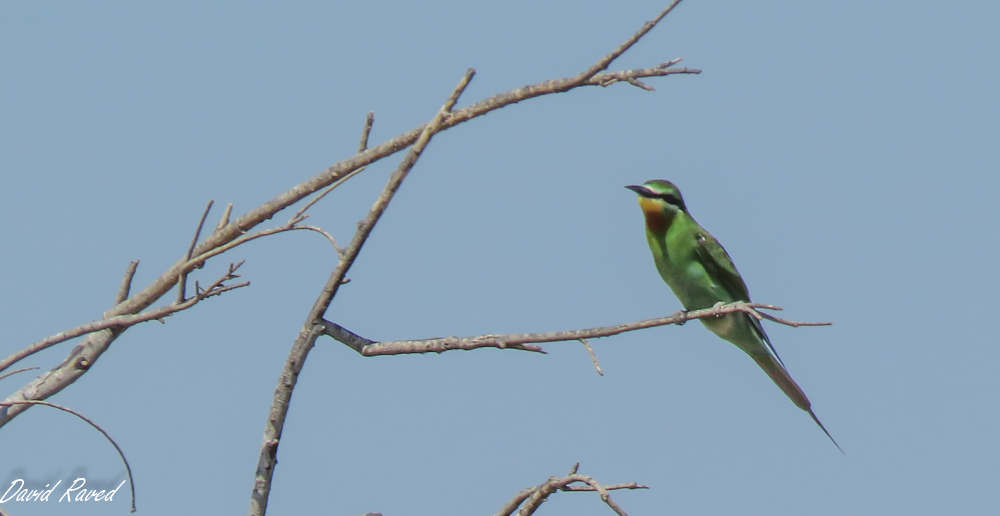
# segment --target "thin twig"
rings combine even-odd
[[[0,361],[0,372],[9,367],[14,363],[56,344],[81,336],[109,328],[124,328],[151,320],[158,320],[173,314],[190,308],[202,300],[237,288],[248,286],[250,282],[244,282],[222,288],[218,286],[208,294],[187,299],[182,303],[169,305],[137,314],[114,316],[105,315],[104,319],[83,324],[47,337],[32,344]],[[233,248],[259,238],[288,231],[307,230],[316,232],[324,236],[333,246],[338,253],[342,251],[332,235],[316,226],[292,224],[271,228],[239,238],[219,248],[191,258],[182,270],[189,271],[209,258],[216,256]]]
[[[359,168],[351,171],[326,188],[297,211],[290,220],[290,222],[297,219],[301,219],[306,211],[335,189],[351,178],[365,170],[367,167],[359,167]]]
[[[114,304],[117,305],[121,303],[127,299],[129,295],[132,281],[137,269],[140,260],[131,261],[128,266],[117,293]]]
[[[633,482],[630,483],[623,483],[610,485],[603,488],[609,491],[612,490],[631,489],[629,490],[638,489],[647,489],[650,487]],[[596,491],[594,487],[587,485],[581,486],[567,486],[561,489],[563,491]]]
[[[793,321],[768,314],[763,312],[755,311],[755,313],[768,320],[785,325],[793,327],[800,327],[805,326],[809,327],[814,326],[828,326],[834,324],[831,322],[805,322]],[[766,305],[764,306],[757,306],[757,308],[763,308],[768,309],[781,310],[781,308]]]
[[[593,65],[577,77],[580,82],[585,81],[593,77],[600,72],[608,68],[612,62],[628,50],[652,29],[668,14],[679,4],[681,0],[674,0],[666,9],[661,12],[652,20],[647,22],[631,37],[616,49],[599,60]]]
[[[713,317],[739,311],[763,317],[788,326],[823,326],[833,324],[829,322],[796,322],[778,318],[760,312],[756,309],[781,310],[777,306],[739,301],[728,304],[720,304],[703,310],[681,311],[669,316],[603,327],[541,333],[504,334],[489,334],[472,337],[459,337],[455,336],[429,339],[376,342],[357,335],[329,321],[324,321],[324,333],[345,344],[365,356],[431,353],[439,353],[452,350],[469,350],[483,348],[512,349],[544,353],[541,347],[533,344],[607,337],[626,332],[672,324],[680,325],[690,320]]]
[[[208,215],[215,200],[209,200],[197,226],[196,230],[190,245],[185,255],[185,260],[190,260],[200,237],[201,232]],[[183,303],[186,298],[186,282],[189,271],[183,271],[178,278],[178,292],[177,303]]]
[[[40,368],[36,366],[34,367],[30,367],[19,369],[0,375],[0,380],[18,373],[31,370],[39,369]]]
[[[44,401],[36,401],[24,400],[22,401],[8,401],[0,402],[0,406],[5,410],[14,405],[41,405],[50,407],[67,412],[83,420],[103,434],[107,440],[111,443],[119,454],[126,468],[131,492],[131,512],[136,512],[135,495],[135,486],[131,469],[129,464],[121,448],[107,432],[93,421],[78,412],[63,406]]]
[[[427,125],[393,174],[366,217],[362,220],[354,237],[344,252],[310,311],[302,328],[290,351],[275,390],[260,450],[249,512],[251,516],[262,516],[266,511],[274,469],[277,463],[276,456],[294,387],[316,339],[324,331],[320,321],[345,279],[347,273],[373,229],[386,210],[390,202],[432,138],[441,128],[443,123],[475,72],[470,68],[442,107]]]
[[[296,225],[289,229],[296,230],[308,230],[316,232],[324,236],[332,245],[339,256],[342,251],[338,245],[334,237],[328,232],[316,226],[306,225]]]
[[[291,220],[298,219],[312,206],[333,190],[355,175],[365,170],[366,167],[362,166],[350,172],[326,188],[322,192],[312,199],[295,214]],[[369,135],[373,125],[374,119],[374,112],[369,112],[366,117],[366,121],[363,128],[358,150],[358,153],[364,152],[367,148]],[[335,245],[339,256],[341,249]]]
[[[587,340],[583,338],[577,340],[583,343],[591,358],[597,372],[600,376],[604,375],[601,367],[595,353]]]
[[[108,317],[69,329],[36,342],[0,361],[0,371],[5,370],[15,363],[29,356],[62,342],[84,335],[111,328],[123,328],[152,320],[160,320],[175,313],[188,309],[203,300],[237,288],[248,286],[250,282],[243,282],[232,285],[223,286],[224,282],[240,276],[233,274],[243,262],[235,265],[231,264],[228,272],[211,284],[206,291],[189,298],[182,303],[168,305],[136,314]]]

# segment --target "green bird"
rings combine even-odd
[[[747,287],[728,254],[719,242],[695,221],[688,211],[678,188],[667,180],[651,180],[641,185],[625,186],[639,195],[638,201],[645,217],[647,239],[657,268],[661,276],[687,310],[707,309],[719,303],[750,302]],[[814,413],[806,395],[791,377],[772,345],[759,320],[744,312],[734,312],[718,317],[700,319],[705,326],[721,338],[734,344],[750,356],[800,409],[807,411],[815,422],[842,452],[839,446]]]

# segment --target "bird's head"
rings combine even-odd
[[[686,212],[686,208],[679,189],[672,183],[666,180],[654,179],[646,182],[642,185],[630,185],[625,187],[638,194],[638,202],[644,213],[648,228],[656,233],[665,229],[679,212]]]

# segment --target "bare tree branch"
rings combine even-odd
[[[135,260],[130,263],[123,278],[116,295],[115,302],[116,306],[128,298],[133,278],[136,272],[139,260]]]
[[[18,369],[4,374],[0,375],[0,380],[21,372],[23,372],[31,370],[39,369],[37,366],[35,367],[30,367]]]
[[[620,516],[627,516],[624,510],[611,498],[609,491],[623,489],[648,489],[648,487],[634,483],[618,484],[610,486],[603,486],[591,477],[577,474],[578,462],[568,475],[562,478],[552,477],[538,486],[527,488],[516,495],[495,514],[495,516],[511,516],[519,507],[518,516],[531,516],[549,496],[557,491],[597,491],[600,495],[601,499]],[[585,486],[571,486],[575,483],[583,483]]]
[[[360,172],[364,171],[366,167],[362,166],[350,172],[336,181],[304,205],[292,218],[292,220],[300,218],[307,210],[341,184]],[[359,145],[358,152],[364,152],[367,148],[369,135],[373,125],[374,119],[374,112],[369,112],[366,117],[366,121],[363,127],[362,133]],[[335,246],[339,254],[341,251],[339,247]]]
[[[188,309],[205,299],[218,295],[231,290],[248,286],[250,282],[243,282],[231,285],[224,285],[224,282],[240,277],[235,272],[241,266],[243,262],[236,264],[230,264],[228,271],[205,289],[184,302],[169,305],[132,315],[114,316],[84,324],[56,334],[36,342],[0,361],[0,371],[5,370],[15,363],[33,354],[37,353],[54,345],[84,335],[108,329],[120,329],[151,320],[160,320],[175,313]],[[85,359],[77,360],[77,364],[92,364]]]
[[[339,162],[219,228],[197,245],[192,254],[196,256],[205,255],[239,238],[251,229],[274,216],[278,212],[343,178],[350,172],[396,153],[415,143],[427,126],[423,125]],[[453,112],[440,123],[439,131],[443,131],[494,110],[540,96],[564,92],[582,86],[596,86],[637,79],[675,74],[698,74],[700,70],[683,68],[677,69],[662,66],[611,73],[598,73],[580,82],[586,73],[568,78],[549,80],[500,93]],[[74,347],[63,362],[32,380],[7,397],[8,401],[46,399],[70,385],[88,371],[77,367],[78,362],[93,364],[110,346],[123,330],[109,328],[89,335],[82,343]],[[176,285],[179,277],[191,266],[186,257],[179,260],[143,289],[109,311],[109,317],[139,313],[149,307]],[[28,408],[25,404],[0,411],[0,427]],[[641,38],[662,16],[643,26],[637,34]],[[633,44],[634,36],[619,48],[623,52]],[[594,66],[606,61],[607,55]],[[609,63],[619,55],[614,53]]]
[[[119,446],[107,432],[93,421],[78,412],[63,406],[44,401],[6,401],[0,403],[0,407],[9,407],[15,405],[42,405],[58,409],[67,412],[80,418],[103,434],[107,440],[111,443],[119,454],[126,468],[131,492],[131,512],[136,512],[135,497],[135,490],[133,477],[130,466],[123,452]]]
[[[661,12],[652,20],[648,21],[631,37],[616,49],[599,60],[593,65],[585,71],[574,78],[581,82],[581,83],[590,79],[600,72],[608,68],[612,62],[627,51],[652,29],[668,14],[679,4],[681,0],[674,0],[666,9]]]
[[[739,311],[793,327],[830,325],[830,322],[799,322],[778,318],[758,311],[757,309],[781,310],[781,308],[771,305],[738,301],[730,304],[717,304],[711,308],[689,311],[680,311],[670,316],[604,327],[541,333],[502,334],[489,334],[472,337],[448,337],[418,340],[409,340],[378,342],[359,336],[335,323],[323,320],[323,332],[365,356],[429,353],[439,353],[452,350],[469,350],[483,348],[511,349],[544,353],[541,347],[533,345],[539,343],[580,340],[611,336],[626,332],[672,324],[681,325],[690,320],[719,316]]]
[[[219,222],[216,227],[216,231],[217,231],[225,227],[229,224],[229,220],[233,207],[233,203],[228,203]]]
[[[322,332],[320,321],[345,279],[346,275],[375,226],[388,207],[390,202],[432,138],[441,129],[442,125],[475,73],[474,69],[469,69],[442,107],[425,127],[413,147],[402,160],[366,217],[359,224],[357,232],[343,254],[309,313],[301,330],[290,351],[274,394],[266,426],[256,471],[249,512],[251,516],[262,516],[266,511],[274,469],[277,463],[276,455],[292,394],[301,370],[316,339]]]
[[[604,376],[604,374],[596,355],[589,343],[586,339],[578,339],[585,347],[594,365],[597,372],[600,376]]]
[[[190,261],[196,245],[198,241],[205,222],[210,211],[214,203],[214,200],[209,200],[205,209],[200,219],[190,245],[185,255],[186,260]],[[183,303],[186,299],[186,283],[189,270],[186,270],[178,276],[178,292],[177,303]],[[200,263],[195,267],[200,267]]]

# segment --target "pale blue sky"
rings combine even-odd
[[[621,187],[659,177],[678,183],[694,216],[728,248],[756,300],[785,306],[787,318],[836,321],[832,328],[767,327],[774,344],[846,456],[743,353],[696,324],[647,330],[592,342],[606,374],[599,378],[579,343],[547,344],[548,356],[493,350],[365,359],[331,339],[321,339],[301,376],[279,453],[271,514],[491,515],[517,491],[582,463],[581,471],[607,483],[637,481],[652,489],[614,495],[629,514],[985,514],[1000,509],[999,358],[992,303],[997,287],[1000,137],[1000,7],[994,2],[713,2],[688,0],[612,68],[644,67],[677,57],[704,74],[651,79],[653,94],[623,84],[528,100],[437,136],[368,242],[328,317],[375,340],[571,329],[662,316],[680,307],[651,264],[634,195]],[[533,82],[575,74],[622,42],[666,2],[506,2],[206,3],[0,3],[0,276],[4,355],[40,338],[98,317],[110,304],[128,261],[142,259],[136,283],[143,286],[183,254],[206,200],[247,210],[354,152],[365,112],[376,112],[372,142],[381,142],[430,119],[468,66],[479,71],[459,105]],[[140,514],[245,513],[266,415],[281,363],[335,259],[323,238],[304,232],[257,242],[210,263],[197,277],[207,282],[239,258],[252,285],[167,320],[130,329],[79,382],[50,400],[85,412],[115,436],[134,466]],[[110,445],[82,422],[57,411],[34,409],[0,430],[0,488],[15,478],[72,480],[82,470],[91,482],[119,483],[124,471]],[[313,209],[311,221],[347,241],[401,155],[371,167]],[[111,505],[6,503],[10,515],[127,514],[124,489]],[[539,514],[612,514],[595,495],[560,493]],[[47,370],[66,357],[72,342],[26,360]],[[3,398],[31,378],[24,373],[0,382]]]

